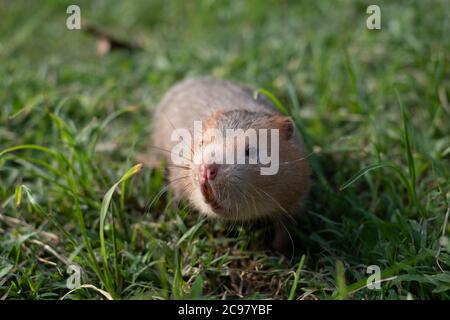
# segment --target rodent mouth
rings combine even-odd
[[[218,211],[222,210],[222,208],[215,198],[214,196],[214,192],[209,182],[205,181],[206,182],[200,183],[201,194],[202,192],[204,199],[207,204],[209,204],[214,211]]]

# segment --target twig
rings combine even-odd
[[[53,248],[46,244],[38,240],[34,239],[33,238],[30,242],[38,245],[44,248],[44,250],[45,250],[53,255],[59,260],[65,264],[68,265],[72,264],[71,263],[68,259],[64,257],[54,250]]]
[[[13,217],[7,216],[0,214],[0,220],[8,225],[13,227],[20,226],[25,228],[33,232],[35,232],[40,236],[53,243],[58,243],[60,238],[56,235],[52,233],[38,230],[29,224],[22,220]]]
[[[105,55],[113,50],[121,50],[134,51],[144,49],[140,45],[119,38],[100,28],[92,23],[88,22],[84,22],[82,26],[82,30],[91,35],[97,38],[97,54],[101,56]]]

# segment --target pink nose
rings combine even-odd
[[[219,165],[215,163],[211,163],[213,164],[202,164],[200,167],[200,173],[202,177],[206,180],[214,180],[217,175],[219,167]]]

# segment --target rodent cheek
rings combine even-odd
[[[248,165],[244,164],[236,164],[232,165],[229,165],[227,171],[225,171],[228,177],[233,177],[237,179],[237,181],[242,180],[246,181],[250,177],[251,171],[250,173]]]
[[[259,187],[263,186],[267,184],[272,184],[273,182],[274,176],[266,175],[261,174],[260,168],[259,166],[255,166],[253,167],[248,169],[245,173],[245,179],[252,182],[254,184],[258,185]]]
[[[220,164],[220,169],[217,176],[217,179],[222,182],[223,181],[229,180],[234,174],[235,176],[235,171],[234,169],[235,165],[231,164],[222,164],[221,166]]]
[[[191,174],[191,178],[193,182],[198,183],[200,182],[199,167],[198,165],[194,165],[194,163],[191,167],[190,174]]]

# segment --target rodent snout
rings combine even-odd
[[[200,175],[204,180],[209,181],[214,180],[216,177],[219,169],[219,165],[215,163],[211,163],[213,164],[201,164],[199,167]]]

